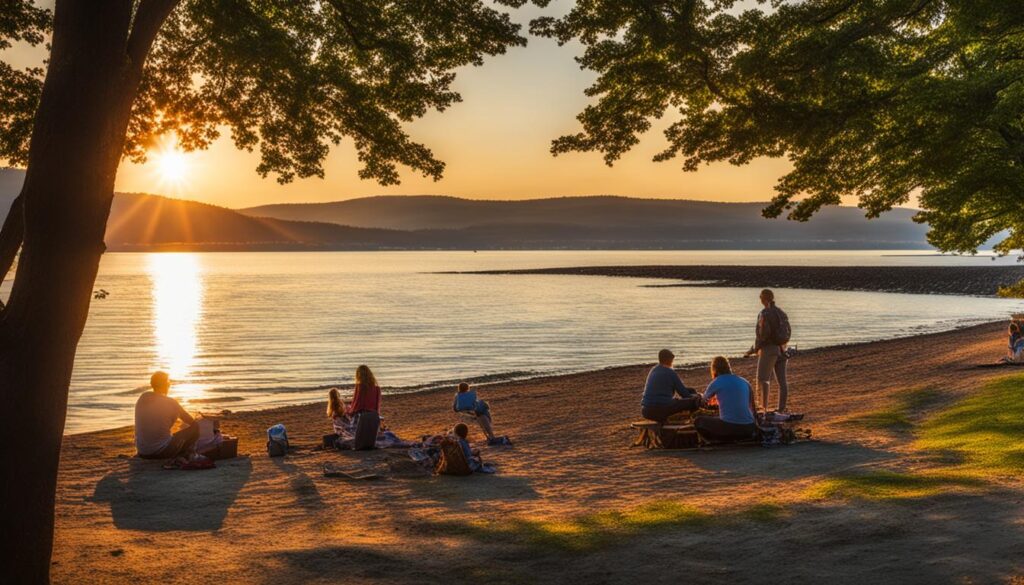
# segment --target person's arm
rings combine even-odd
[[[686,398],[692,396],[695,392],[686,386],[679,375],[673,370],[673,393],[681,398]]]
[[[196,423],[194,419],[178,402],[178,416],[186,425],[190,426]]]
[[[356,404],[360,402],[361,398],[361,390],[360,385],[356,385],[354,391],[352,399],[346,408],[346,413],[350,415],[354,414],[354,410],[356,406]]]
[[[706,402],[716,395],[718,391],[716,386],[713,380],[707,387],[704,392],[702,396],[703,400]]]
[[[771,327],[767,315],[767,310],[762,310],[759,314],[756,328],[755,343],[744,356],[750,356],[755,354],[763,348],[767,343],[770,336]]]

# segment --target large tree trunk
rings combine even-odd
[[[12,203],[0,231],[0,284],[3,283],[13,264],[21,245],[23,236],[23,198],[19,195]],[[4,304],[0,301],[0,311]]]
[[[59,0],[56,6],[50,63],[33,129],[27,173],[21,197],[24,208],[24,240],[8,305],[0,314],[0,400],[5,416],[0,425],[0,445],[4,446],[3,464],[0,468],[0,580],[9,583],[48,583],[53,534],[55,490],[70,378],[78,341],[84,328],[100,257],[104,250],[103,237],[132,103],[142,66],[132,62],[126,47],[133,13],[131,0]]]

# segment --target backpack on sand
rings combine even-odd
[[[467,476],[472,474],[472,470],[466,458],[465,453],[459,441],[451,437],[447,437],[440,443],[441,453],[437,465],[434,470],[435,474],[446,475]]]
[[[268,440],[267,443],[267,452],[270,457],[280,457],[286,455],[289,448],[286,430],[283,424],[277,424],[267,429]]]
[[[792,332],[790,322],[786,313],[777,307],[773,307],[776,316],[777,322],[773,324],[771,335],[771,339],[772,343],[781,346],[788,344],[791,338]]]

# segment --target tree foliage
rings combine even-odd
[[[428,147],[412,140],[401,125],[434,110],[442,111],[461,99],[452,86],[458,67],[481,64],[484,57],[527,42],[507,14],[480,0],[452,0],[396,2],[384,0],[183,0],[174,3],[148,54],[139,93],[135,101],[124,153],[133,160],[142,161],[159,136],[174,133],[184,149],[205,148],[226,129],[238,148],[260,151],[259,174],[274,174],[282,184],[298,177],[323,176],[322,164],[331,144],[351,138],[363,166],[359,176],[386,184],[398,183],[400,164],[437,180],[445,168]],[[39,99],[43,70],[20,71],[0,62],[0,158],[16,164],[25,164],[32,117]],[[0,48],[10,41],[42,42],[53,15],[24,0],[0,0]],[[522,5],[522,0],[505,0],[503,5]]]
[[[0,59],[0,161],[5,159],[14,164],[25,164],[33,114],[37,107],[42,86],[43,70],[39,68],[17,69]],[[0,51],[8,49],[18,42],[36,46],[43,42],[50,27],[52,15],[49,11],[37,7],[29,0],[0,0]]]
[[[789,157],[794,169],[779,180],[775,198],[763,213],[805,221],[823,206],[838,204],[843,196],[856,196],[870,218],[918,196],[922,210],[915,219],[930,224],[929,242],[944,251],[972,252],[995,235],[1010,231],[996,249],[1003,253],[1024,247],[1024,11],[1019,3],[1002,0],[773,0],[742,11],[732,0],[579,0],[567,17],[535,19],[532,31],[564,43],[577,39],[586,48],[578,63],[600,75],[586,93],[596,99],[579,116],[583,131],[554,140],[551,152],[600,151],[609,165],[635,145],[654,120],[668,113],[679,118],[666,129],[667,146],[654,160],[682,159],[683,169],[694,170],[704,163],[724,160],[741,166],[756,157]]]

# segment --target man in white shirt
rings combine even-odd
[[[191,415],[183,409],[177,401],[167,395],[170,387],[170,381],[167,373],[159,371],[151,376],[151,391],[144,392],[138,399],[135,408],[135,443],[139,457],[146,459],[169,459],[190,454],[199,436],[199,427]],[[188,426],[171,435],[172,427],[179,418]]]

